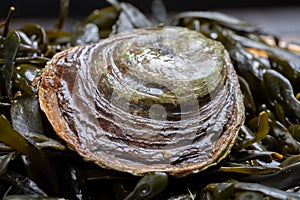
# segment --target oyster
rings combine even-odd
[[[175,175],[184,175],[201,171],[218,162],[228,154],[234,142],[240,127],[244,120],[244,110],[243,101],[236,74],[226,51],[221,43],[207,38],[200,33],[181,27],[160,27],[137,29],[121,33],[96,43],[74,47],[57,54],[47,64],[43,74],[39,91],[40,105],[58,135],[62,138],[85,159],[93,162],[103,167],[139,175],[145,174],[149,172],[159,171]]]

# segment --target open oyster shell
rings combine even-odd
[[[48,118],[57,134],[84,158],[104,167],[139,175],[155,171],[161,171],[176,175],[184,175],[197,172],[217,163],[228,154],[234,142],[240,127],[244,120],[244,110],[242,96],[239,86],[236,73],[222,44],[207,38],[201,34],[181,27],[166,27],[137,29],[119,34],[92,44],[74,47],[59,53],[48,62],[44,72],[39,90],[40,105]]]

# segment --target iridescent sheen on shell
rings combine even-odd
[[[200,33],[181,27],[165,27],[163,28],[147,28],[131,30],[91,44],[71,48],[57,54],[47,64],[44,72],[39,90],[39,97],[41,106],[57,134],[84,158],[103,167],[139,175],[145,174],[149,172],[160,171],[175,175],[184,175],[201,171],[218,162],[228,154],[234,142],[240,127],[244,120],[244,111],[242,95],[239,86],[237,77],[227,52],[221,43],[207,38]]]

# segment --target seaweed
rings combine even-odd
[[[46,29],[36,24],[26,24],[21,28],[16,30],[9,28],[15,8],[11,7],[5,20],[0,23],[1,34],[0,39],[0,197],[4,199],[145,199],[284,199],[300,199],[300,167],[300,56],[299,51],[283,46],[280,38],[262,31],[255,25],[218,12],[190,11],[180,13],[172,18],[168,14],[162,1],[153,0],[151,19],[132,4],[109,0],[111,6],[93,11],[79,24],[74,25],[74,31],[64,31],[63,26],[68,16],[69,0],[61,0],[60,14],[53,29]],[[168,177],[164,174],[149,174],[144,177],[136,177],[131,175],[102,168],[83,159],[58,137],[39,107],[37,96],[40,75],[45,65],[56,53],[75,45],[81,45],[109,37],[125,30],[151,26],[183,26],[194,30],[222,43],[228,51],[238,75],[244,98],[246,120],[240,131],[236,142],[229,155],[216,166],[209,168],[203,172],[179,178]]]

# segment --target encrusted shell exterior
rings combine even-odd
[[[122,33],[96,43],[74,47],[57,54],[48,62],[44,72],[39,90],[40,105],[48,118],[57,134],[62,138],[75,150],[86,159],[94,162],[103,167],[139,175],[145,174],[149,172],[160,171],[175,175],[184,175],[201,171],[218,162],[228,154],[235,141],[240,127],[244,120],[244,110],[243,101],[236,73],[224,48],[220,43],[207,38],[201,34],[181,27],[166,27],[138,29]]]

